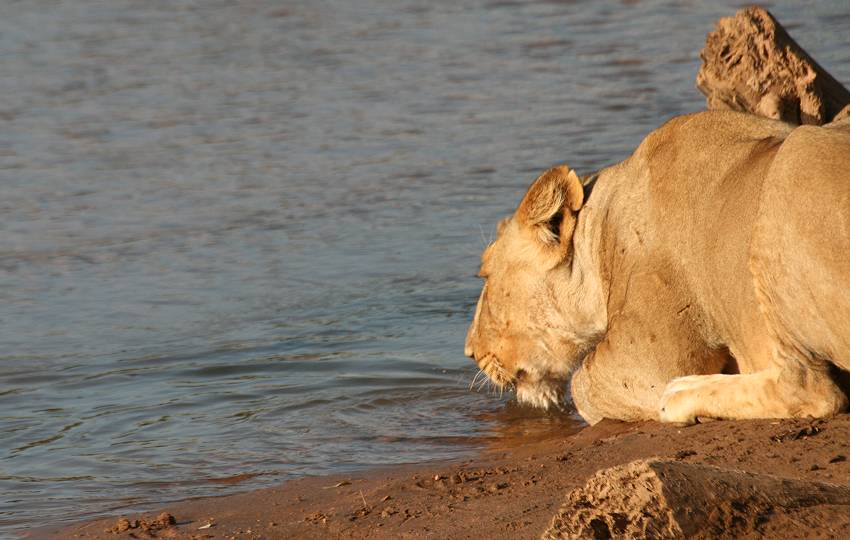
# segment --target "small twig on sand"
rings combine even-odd
[[[344,486],[350,485],[352,483],[346,480],[344,480],[340,482],[331,486],[325,486],[321,488],[323,489],[327,489],[338,488]]]

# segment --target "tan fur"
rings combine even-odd
[[[516,387],[519,400],[545,407],[559,404],[564,384],[572,373],[572,399],[580,414],[592,424],[605,417],[627,420],[650,419],[692,423],[699,417],[729,418],[824,417],[845,409],[848,400],[833,380],[835,367],[850,371],[850,120],[819,127],[797,127],[740,113],[708,112],[675,118],[648,136],[628,160],[599,172],[592,194],[582,207],[581,185],[575,173],[564,166],[549,170],[533,183],[514,215],[500,225],[498,237],[482,254],[481,276],[486,279],[466,343],[466,351],[497,384]]]

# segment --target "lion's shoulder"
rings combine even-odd
[[[795,126],[783,122],[736,111],[702,111],[672,118],[648,135],[634,153],[648,155],[665,148],[675,147],[679,158],[697,158],[711,148],[726,148],[738,143],[750,143],[761,140],[783,140],[794,131]]]

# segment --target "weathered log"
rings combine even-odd
[[[824,525],[821,529],[845,530],[850,523],[850,488],[821,482],[779,477],[670,460],[649,459],[601,470],[592,476],[584,486],[570,492],[548,530],[543,533],[542,540],[559,540],[593,538],[698,538],[713,539],[761,536],[772,537],[790,537],[786,528],[789,524],[798,526],[823,519],[819,512],[826,507],[838,507],[846,517]],[[831,536],[827,530],[820,530],[821,537]]]
[[[728,109],[748,112],[797,124],[823,124],[850,114],[850,92],[812,59],[788,34],[775,18],[765,9],[754,6],[739,10],[735,16],[720,19],[712,32],[708,34],[705,46],[701,52],[702,64],[696,79],[696,86],[706,96],[708,109]]]

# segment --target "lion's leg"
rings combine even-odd
[[[607,408],[605,403],[598,403],[586,370],[583,364],[573,375],[571,382],[571,398],[576,410],[581,417],[590,424],[595,424],[606,417],[620,418],[616,415],[614,416],[610,413],[606,414]]]
[[[750,374],[688,376],[675,379],[668,384],[661,399],[659,416],[662,421],[673,422],[694,423],[698,417],[726,419],[747,419],[801,417],[827,417],[842,411],[847,405],[846,397],[833,381],[826,365],[812,365],[812,360],[803,360],[778,352],[774,368]]]
[[[571,386],[572,401],[578,413],[590,424],[594,424],[605,418],[628,421],[651,420],[658,419],[659,404],[663,392],[670,380],[685,373],[672,363],[668,366],[654,366],[643,373],[640,369],[624,370],[620,367],[627,367],[628,363],[613,356],[593,355],[584,362],[572,377]]]
[[[571,395],[574,406],[583,419],[592,425],[605,418],[628,421],[655,419],[657,415],[657,403],[666,381],[659,381],[648,389],[638,388],[627,378],[618,373],[605,373],[605,365],[612,365],[611,358],[597,356],[588,360],[574,373],[571,383]],[[658,387],[657,393],[653,387]]]
[[[579,414],[587,421],[592,424],[606,418],[630,421],[658,419],[659,401],[668,382],[675,378],[696,373],[720,373],[731,358],[725,350],[708,349],[681,325],[674,332],[657,329],[650,331],[640,322],[633,320],[627,324],[622,323],[616,328],[611,330],[607,336],[583,362],[580,368],[574,373],[571,385],[572,400]]]

